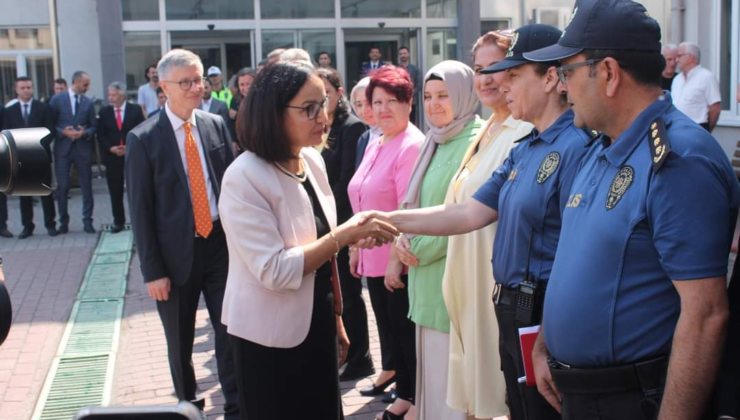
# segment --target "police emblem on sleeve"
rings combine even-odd
[[[538,170],[537,177],[537,183],[541,184],[545,182],[557,169],[559,165],[560,161],[560,154],[556,152],[552,152],[548,154],[542,162]]]
[[[605,204],[607,211],[613,209],[618,203],[631,185],[634,179],[634,169],[630,166],[623,166],[618,172],[614,178],[608,192],[607,199]]]

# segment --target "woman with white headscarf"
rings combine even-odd
[[[408,209],[436,206],[444,202],[448,187],[473,139],[477,137],[484,123],[475,113],[479,103],[474,87],[474,72],[470,67],[458,61],[445,61],[431,68],[424,78],[424,108],[427,122],[430,127],[411,176],[402,207]],[[398,241],[396,249],[402,262],[409,265],[409,296],[410,304],[409,317],[417,325],[417,359],[416,420],[438,419],[451,420],[466,418],[466,414],[452,409],[446,403],[448,375],[450,319],[445,306],[442,289],[442,281],[445,269],[448,243],[448,237],[417,236],[411,237],[402,235]],[[387,277],[386,286],[390,289],[402,286]]]

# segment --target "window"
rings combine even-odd
[[[265,0],[260,3],[262,19],[278,19],[282,18],[286,19],[305,18],[334,18],[334,0]]]
[[[457,50],[456,29],[429,29],[427,35],[427,68],[430,68],[439,63],[446,60],[453,60],[457,59]]]
[[[149,20],[159,20],[159,2],[155,0],[122,0],[122,13],[124,21]]]
[[[427,0],[427,18],[457,18],[457,8],[458,0]]]
[[[19,28],[17,29],[0,29],[0,50],[19,50],[52,49],[51,34],[49,28]]]
[[[286,49],[295,47],[295,31],[262,31],[262,53],[265,58],[272,51],[276,49]]]
[[[160,32],[124,32],[124,52],[126,67],[126,78],[125,82],[130,93],[136,93],[139,86],[147,83],[145,72],[147,67],[152,64],[156,64],[161,57]]]
[[[720,65],[719,78],[720,90],[722,98],[722,110],[731,110],[733,102],[737,100],[732,91],[733,82],[732,77],[732,53],[733,49],[732,34],[732,0],[723,0],[721,4],[720,19],[720,36],[719,57]]]
[[[166,12],[166,18],[169,20],[191,20],[214,19],[254,19],[254,5],[253,1],[245,0],[166,0],[165,6]]]
[[[328,52],[331,58],[332,63],[332,67],[336,68],[337,64],[336,53],[336,42],[335,31],[315,31],[305,30],[300,32],[300,42],[301,48],[305,49],[310,55],[314,63],[318,63],[318,55],[322,52]]]
[[[14,58],[4,57],[0,57],[0,98],[3,104],[5,104],[16,97],[14,89],[14,80],[18,77],[17,70],[16,61]]]
[[[27,63],[27,76],[32,79],[36,98],[43,100],[50,98],[53,94],[53,82],[54,78],[53,63],[52,57],[28,57],[26,61]]]
[[[384,17],[391,18],[416,18],[421,17],[421,0],[341,0],[341,18],[380,18]]]
[[[509,19],[493,19],[489,20],[481,20],[481,36],[489,32],[498,30],[502,30],[511,28],[511,24]]]

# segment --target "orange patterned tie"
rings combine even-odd
[[[190,181],[191,197],[195,222],[195,232],[202,237],[207,238],[212,230],[212,222],[204,175],[199,153],[192,133],[191,124],[187,122],[184,123],[185,135],[185,149]]]

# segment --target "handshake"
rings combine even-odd
[[[355,214],[352,218],[338,227],[335,232],[337,238],[342,245],[348,245],[359,248],[368,249],[387,244],[392,242],[399,232],[393,225],[391,221],[391,214],[386,212],[372,211],[368,211]]]

